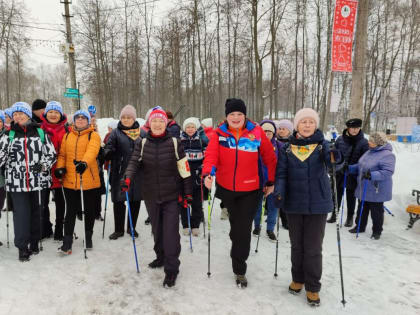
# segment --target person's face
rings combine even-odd
[[[3,122],[4,121],[0,119],[0,130],[2,130],[4,126]]]
[[[164,120],[161,118],[153,118],[150,122],[150,127],[153,134],[158,136],[163,134],[164,133],[166,129],[166,125],[165,120]]]
[[[37,117],[41,117],[45,111],[45,108],[42,109],[34,110],[31,112],[37,116]]]
[[[12,118],[7,115],[4,116],[6,117],[5,122],[6,124],[10,124],[12,120]]]
[[[112,132],[113,129],[110,127],[108,127],[108,131],[109,133]]]
[[[370,148],[376,148],[377,146],[373,141],[372,143],[369,139],[368,144]]]
[[[358,135],[361,129],[360,127],[350,127],[349,129],[348,127],[348,132],[351,136],[355,136]]]
[[[25,113],[21,112],[14,112],[13,115],[13,121],[22,126],[23,125],[30,119]]]
[[[233,112],[227,115],[227,120],[229,127],[236,129],[239,129],[243,127],[245,122],[245,115],[241,112]]]
[[[61,113],[55,110],[49,110],[46,115],[46,118],[49,123],[56,124],[60,121],[61,117]]]
[[[80,129],[84,129],[88,127],[88,120],[85,116],[81,115],[77,115],[74,119],[74,124],[76,128],[80,130]]]
[[[129,127],[133,126],[133,125],[135,121],[132,117],[127,115],[123,115],[121,118],[121,122],[123,126],[129,128]]]
[[[267,138],[271,141],[274,135],[274,133],[268,130],[264,130],[267,137]]]
[[[193,124],[188,124],[186,127],[185,132],[186,132],[189,137],[190,135],[190,137],[194,135],[197,129],[196,128]]]
[[[297,130],[300,135],[306,138],[311,136],[315,133],[316,127],[316,122],[314,119],[310,118],[305,118],[301,120],[300,120],[297,127],[298,130]]]
[[[282,128],[281,126],[278,130],[278,134],[281,138],[285,138],[289,137],[290,133],[288,129],[286,128]]]

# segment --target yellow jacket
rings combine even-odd
[[[87,168],[82,176],[83,184],[83,190],[88,190],[100,187],[99,167],[96,160],[101,146],[101,139],[98,133],[94,131],[94,127],[89,127],[89,128],[80,132],[75,130],[71,131],[63,137],[58,157],[57,168],[66,168],[66,173],[63,179],[63,186],[66,188],[76,190],[80,190],[80,175],[76,173],[74,161],[82,161],[87,164]]]

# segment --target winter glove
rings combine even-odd
[[[342,169],[343,173],[347,173],[349,169],[349,166],[347,161],[346,160],[343,164],[343,165]]]
[[[126,192],[128,192],[130,188],[130,184],[131,182],[130,178],[124,178],[126,179],[122,179],[120,183],[121,191],[125,193]]]
[[[110,150],[106,150],[104,154],[104,160],[107,161],[111,160],[113,157],[113,152]]]
[[[79,174],[83,174],[87,168],[87,166],[86,162],[78,161],[76,165],[76,172]]]
[[[339,150],[334,147],[336,146],[333,146],[331,150],[330,148],[330,153],[332,153],[334,158],[334,163],[335,163],[339,160],[341,155],[340,154]],[[333,162],[332,160],[331,162]]]
[[[66,173],[66,169],[64,168],[56,168],[54,172],[55,177],[58,179],[62,179]]]
[[[184,198],[184,208],[186,208],[191,205],[193,200],[192,195],[185,195]]]
[[[32,169],[34,173],[38,173],[38,174],[42,172],[42,165],[39,163],[38,163],[34,165],[33,164]]]
[[[362,177],[364,179],[371,180],[371,174],[370,170],[365,171],[367,172],[363,172]]]

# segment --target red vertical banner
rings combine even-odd
[[[352,57],[353,35],[358,2],[357,0],[336,0],[333,29],[332,48],[332,71],[339,72],[352,72]]]

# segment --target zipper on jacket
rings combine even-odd
[[[75,152],[73,164],[77,159],[77,149],[78,141],[80,136],[80,132],[78,132],[78,133],[75,146]],[[77,173],[75,170],[75,190],[77,190]],[[83,176],[82,173],[81,176]]]
[[[235,164],[233,180],[233,191],[236,191],[235,186],[236,178],[236,174],[238,159],[238,144],[239,138],[237,142],[236,138],[235,137],[236,150],[235,151]]]
[[[26,178],[27,190],[29,193],[29,169],[28,162],[27,145],[27,135],[26,131],[27,131],[26,127],[24,127],[24,147],[25,155],[26,173]]]

